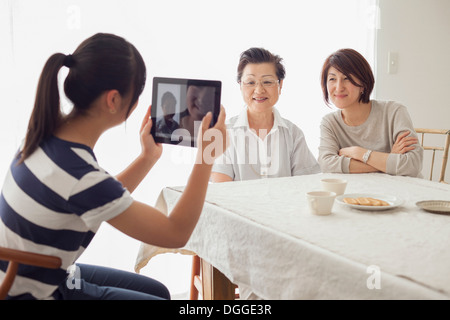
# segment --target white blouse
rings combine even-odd
[[[268,134],[262,139],[252,130],[248,127],[247,106],[238,116],[232,117],[227,125],[228,136],[230,140],[230,144],[225,153],[216,160],[214,165],[212,171],[228,175],[234,180],[237,181],[266,178],[291,176],[318,173],[320,172],[320,166],[308,147],[302,130],[290,121],[282,118],[276,108],[273,108],[274,120],[274,125]]]

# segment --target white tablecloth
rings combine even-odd
[[[213,184],[209,186],[204,211],[183,253],[196,252],[199,256],[211,263],[234,283],[251,287],[254,293],[265,299],[450,299],[450,215],[431,214],[418,208],[415,203],[421,200],[450,200],[450,185],[415,178],[390,176],[383,174],[361,174],[343,175],[320,174],[305,176]],[[372,193],[393,195],[404,200],[404,204],[398,208],[386,211],[370,212],[357,210],[335,203],[332,214],[328,216],[317,216],[309,214],[305,192],[320,189],[320,179],[326,177],[343,177],[348,180],[347,193]],[[164,188],[156,205],[165,212],[171,212],[183,188]],[[137,273],[156,254],[164,252],[180,252],[142,244],[136,262]],[[381,273],[379,288],[368,289],[375,283],[371,280],[376,274],[377,267]]]

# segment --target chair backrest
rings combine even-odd
[[[54,269],[60,268],[62,263],[61,259],[58,257],[27,252],[8,248],[0,247],[0,260],[9,261],[8,267],[4,278],[0,286],[0,300],[5,299],[9,291],[12,286],[17,273],[19,264],[22,264],[47,268]]]
[[[448,183],[444,181],[448,157],[450,141],[450,130],[444,129],[446,130],[436,129],[415,128],[418,135],[421,135],[420,142],[421,146],[426,150],[432,150],[432,157],[431,164],[430,175],[429,179],[432,180],[433,171],[435,159],[435,155],[436,151],[443,151],[442,157],[442,161],[439,179],[438,182]],[[444,141],[443,146],[439,147],[435,146],[430,146],[429,143],[425,143],[424,138],[426,134],[437,135],[442,135],[445,137]]]

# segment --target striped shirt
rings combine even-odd
[[[127,190],[115,178],[99,167],[93,151],[87,146],[62,140],[54,136],[42,142],[39,148],[22,163],[19,163],[19,153],[15,157],[6,176],[0,199],[0,246],[61,257],[62,267],[56,270],[21,265],[13,286],[9,293],[9,298],[44,299],[50,298],[55,289],[66,281],[67,275],[66,271],[85,250],[103,221],[110,220],[128,208],[133,200]],[[0,261],[0,282],[5,275],[8,262]]]

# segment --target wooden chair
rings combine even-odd
[[[448,183],[444,181],[448,157],[450,141],[450,130],[431,129],[417,128],[415,130],[417,134],[421,135],[420,143],[424,150],[432,150],[432,155],[430,175],[429,179],[432,180],[435,159],[435,155],[436,151],[443,151],[442,162],[439,179],[438,181],[444,183]],[[440,147],[430,146],[428,143],[424,145],[424,138],[426,134],[437,135],[445,135],[444,147]]]
[[[210,264],[195,254],[193,258],[191,277],[190,300],[198,300],[200,294],[204,300],[232,300],[239,297],[239,293],[236,293],[237,286],[230,282],[228,278]]]
[[[0,260],[9,261],[8,267],[3,281],[0,285],[0,300],[5,299],[9,291],[12,286],[18,270],[19,264],[29,265],[47,268],[54,269],[60,268],[62,263],[60,258],[58,257],[27,252],[8,248],[0,247]]]

